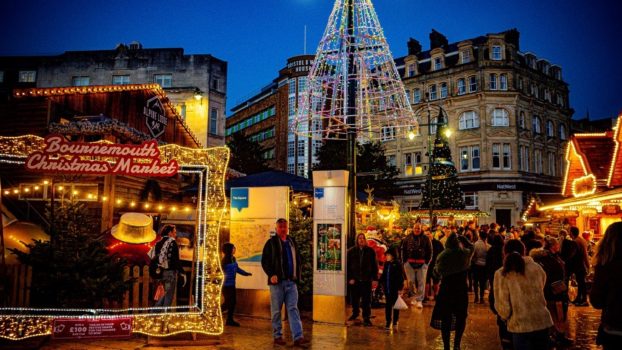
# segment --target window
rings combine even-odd
[[[413,90],[413,103],[420,103],[421,101],[421,93],[419,88]]]
[[[294,174],[295,164],[291,163],[287,165],[287,172],[291,174]]]
[[[305,166],[305,164],[303,163],[299,163],[297,166],[297,175],[299,176],[306,177]]]
[[[470,77],[469,78],[469,92],[476,92],[477,90],[477,80],[476,76],[472,76]]]
[[[436,85],[431,85],[429,88],[429,99],[432,100],[436,100],[437,98],[437,89]]]
[[[432,135],[436,134],[437,127],[438,121],[438,117],[433,117],[431,120],[429,127],[429,134]]]
[[[463,196],[465,205],[465,209],[477,209],[478,207],[478,197],[477,192],[464,192]]]
[[[414,63],[412,63],[408,65],[408,77],[412,77],[416,75],[416,64]]]
[[[36,82],[36,71],[19,71],[18,76],[18,82],[23,83],[32,83]]]
[[[519,164],[520,170],[527,172],[529,172],[530,165],[529,162],[529,146],[520,146],[519,149],[520,149],[519,156]]]
[[[497,74],[495,74],[493,73],[489,75],[489,89],[492,90],[497,90]]]
[[[299,158],[305,156],[305,141],[303,140],[299,140],[297,146],[297,155]],[[300,163],[300,158],[299,161]]]
[[[492,126],[500,127],[505,126],[509,126],[509,120],[508,113],[505,109],[499,108],[497,108],[493,110],[492,119]]]
[[[296,93],[296,80],[294,79],[289,79],[288,82],[288,91],[289,95],[292,95]]]
[[[307,84],[307,78],[305,77],[299,77],[298,80],[298,93],[299,95],[303,94],[306,90]]]
[[[465,64],[465,63],[469,63],[471,60],[470,50],[463,50],[462,53],[462,63]]]
[[[519,121],[518,119],[519,128],[524,130],[525,129],[526,129],[525,113],[522,110],[519,114]]]
[[[476,112],[474,111],[468,111],[462,113],[459,119],[459,130],[471,129],[480,127],[479,126],[479,118]]]
[[[499,85],[499,89],[505,91],[508,89],[508,85],[507,76],[506,74],[501,74],[500,77]]]
[[[549,152],[548,157],[548,171],[549,175],[554,176],[556,176],[556,161],[557,161],[554,153],[553,152]]]
[[[268,160],[276,158],[275,157],[275,149],[273,148],[267,150],[262,153],[262,157],[264,160]]]
[[[511,145],[509,144],[503,144],[503,168],[506,169],[511,169]]]
[[[172,87],[172,74],[158,74],[154,75],[154,83],[158,84],[163,88],[168,88]]]
[[[73,77],[72,78],[72,86],[88,86],[90,82],[90,78],[87,76],[75,76]]]
[[[563,107],[564,105],[564,98],[561,93],[558,93],[556,96],[556,101],[557,105],[558,105]]]
[[[457,93],[458,95],[462,95],[466,93],[466,87],[465,80],[462,78],[457,80]]]
[[[112,84],[115,85],[123,85],[130,84],[130,76],[128,75],[113,75],[112,80]]]
[[[468,171],[469,169],[469,148],[467,147],[461,147],[460,150],[460,170],[463,171]]]
[[[540,134],[542,133],[541,128],[541,118],[536,115],[534,115],[532,121],[532,129],[535,134]]]
[[[496,46],[492,46],[491,53],[491,59],[497,61],[502,60],[502,48],[501,46],[495,45]]]
[[[219,84],[219,79],[214,78],[212,81],[212,89],[217,90],[219,90],[220,82]]]
[[[293,141],[288,141],[287,156],[290,157],[294,157],[295,149],[295,142]]]
[[[447,83],[446,82],[442,82],[444,83],[441,83],[441,90],[440,97],[442,98],[446,98],[448,93]]]
[[[551,120],[547,120],[546,127],[546,133],[547,137],[554,137],[554,125],[552,121]]]
[[[500,147],[501,147],[499,143],[493,143],[492,148],[492,168],[495,169],[500,169],[501,160],[500,159]]]
[[[466,146],[460,148],[460,172],[471,171],[476,171],[480,170],[480,151],[479,146]]]
[[[532,96],[536,96],[537,92],[537,88],[535,84],[533,83],[531,84],[530,85],[530,95]]]
[[[560,124],[559,127],[559,138],[562,140],[566,140],[566,128],[564,124]]]
[[[535,150],[534,153],[534,169],[535,173],[540,174],[542,173],[542,151],[540,150]]]
[[[181,115],[183,120],[187,119],[186,118],[187,109],[185,103],[182,103],[180,106],[180,115]]]
[[[442,61],[440,57],[436,57],[438,58],[434,58],[434,70],[438,70],[442,69]]]
[[[413,171],[413,154],[411,153],[405,153],[404,156],[404,175],[407,176],[412,176],[414,172]]]
[[[405,92],[406,98],[406,102],[409,103],[410,97],[410,90],[406,89]]]
[[[0,71],[0,83],[3,83],[4,81],[4,71]]]
[[[523,80],[522,78],[518,78],[518,90],[523,91]]]
[[[382,127],[381,132],[381,141],[387,141],[395,139],[395,131],[394,127]]]
[[[480,150],[479,146],[471,146],[471,170],[475,171],[480,170]]]
[[[396,166],[396,156],[394,155],[388,155],[386,158],[388,167],[389,166]]]
[[[214,107],[211,108],[211,109],[209,121],[209,132],[212,134],[217,134],[218,132],[218,109]]]

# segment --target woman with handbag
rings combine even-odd
[[[392,325],[394,330],[397,329],[399,318],[399,310],[403,307],[398,307],[395,302],[402,297],[398,294],[402,289],[405,280],[401,264],[397,260],[397,253],[395,248],[390,248],[385,253],[385,262],[382,274],[379,281],[383,288],[385,295],[386,303],[385,308],[386,324],[385,329],[390,330]],[[407,306],[403,300],[401,300],[401,305]]]
[[[597,344],[603,345],[603,350],[618,349],[622,343],[622,297],[622,279],[618,276],[622,270],[622,222],[617,222],[610,225],[607,229],[602,239],[598,244],[594,258],[595,273],[592,288],[590,294],[590,302],[594,308],[603,310],[601,316],[601,322],[598,333]]]
[[[554,323],[551,336],[553,341],[561,346],[568,346],[572,344],[572,340],[567,337],[568,326],[567,323],[568,298],[568,289],[565,280],[565,269],[563,260],[559,257],[560,247],[559,241],[556,238],[550,237],[545,240],[544,248],[532,250],[529,255],[542,267],[546,275],[546,280],[544,290],[544,296],[547,303],[547,307]]]
[[[435,274],[440,277],[441,281],[440,287],[432,315],[431,323],[431,327],[441,330],[444,347],[445,350],[450,350],[450,345],[451,331],[455,330],[454,343],[454,350],[459,350],[463,333],[466,327],[466,323],[468,306],[468,295],[467,274],[473,253],[473,244],[464,236],[459,236],[452,232],[448,237],[446,242],[445,249],[438,256],[435,267]]]

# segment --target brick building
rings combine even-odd
[[[228,141],[233,134],[242,133],[248,138],[258,142],[264,149],[263,157],[271,168],[306,177],[312,169],[314,158],[314,149],[311,139],[300,139],[288,129],[288,124],[295,116],[300,92],[305,89],[307,75],[314,58],[313,54],[290,57],[287,61],[287,65],[279,71],[278,77],[256,94],[241,102],[231,109],[232,114],[227,118],[225,134]],[[316,144],[315,151],[320,145]]]
[[[140,43],[134,42],[128,45],[120,44],[113,50],[81,51],[69,51],[53,56],[28,56],[24,57],[10,56],[0,57],[0,99],[5,101],[11,97],[14,88],[44,88],[53,87],[146,84],[157,83],[164,89],[170,102],[196,135],[201,144],[205,146],[218,146],[224,144],[225,115],[227,78],[227,63],[208,54],[186,55],[182,48],[161,48],[145,49]]]

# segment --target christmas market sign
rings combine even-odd
[[[168,123],[168,120],[166,116],[164,107],[160,100],[156,95],[146,102],[146,104],[143,109],[143,113],[145,117],[146,126],[147,126],[151,134],[155,138],[157,138],[163,134]]]
[[[45,138],[43,151],[36,151],[29,154],[25,163],[26,169],[31,171],[76,174],[107,175],[124,175],[154,177],[169,177],[178,173],[179,166],[176,160],[170,160],[167,164],[160,161],[160,153],[157,142],[153,140],[145,142],[139,145],[98,143],[68,142],[60,135],[50,135]],[[111,159],[113,162],[101,159]]]
[[[106,338],[130,338],[132,331],[132,323],[133,319],[130,317],[121,317],[117,318],[85,319],[55,319],[53,323],[53,330],[52,337],[55,339],[83,339]]]

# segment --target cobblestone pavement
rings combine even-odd
[[[442,342],[440,332],[429,327],[432,306],[428,305],[422,310],[412,308],[401,313],[399,330],[391,333],[384,330],[384,309],[373,309],[373,327],[363,327],[359,324],[345,326],[314,323],[305,319],[304,324],[305,336],[312,340],[311,349],[375,349],[442,349]],[[238,349],[258,350],[275,348],[272,342],[270,321],[266,319],[239,317],[238,321],[243,325],[239,328],[228,327],[221,337],[221,344],[216,346],[196,346],[182,347],[186,350],[203,349],[217,349],[221,350]],[[493,350],[500,349],[495,319],[487,305],[477,305],[470,303],[469,308],[469,315],[466,332],[463,338],[462,349]],[[589,307],[571,307],[569,313],[571,337],[576,340],[575,345],[567,349],[599,349],[594,340],[600,317],[600,312]],[[153,346],[146,346],[145,338],[137,337],[127,340],[49,341],[41,348],[47,350],[59,349],[68,350],[153,349],[160,349]],[[287,326],[285,326],[284,333],[289,344],[286,348],[292,348],[290,334]],[[170,347],[166,349],[173,349],[181,347]]]

